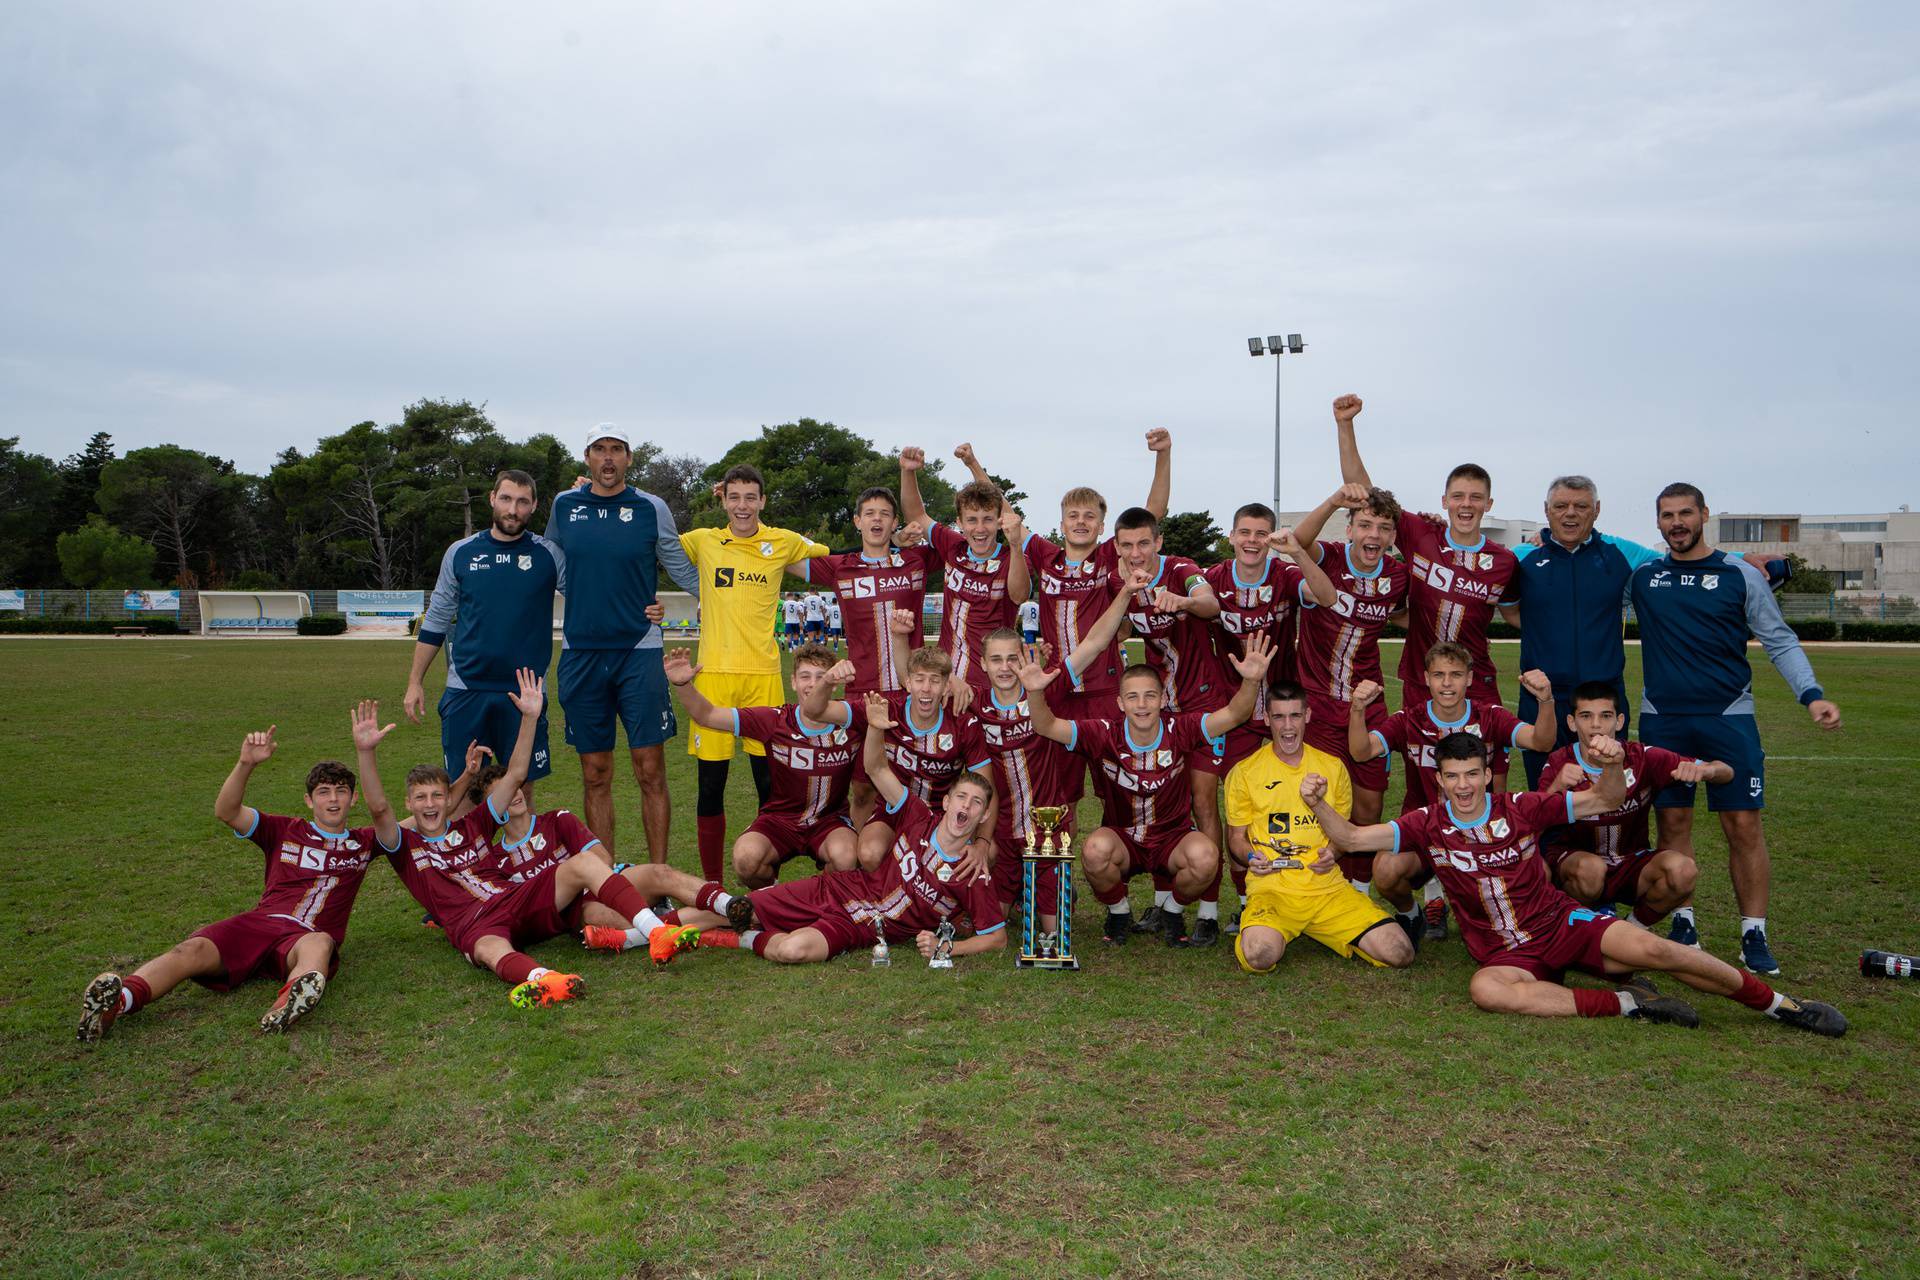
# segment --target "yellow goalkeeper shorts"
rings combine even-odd
[[[1264,927],[1279,931],[1288,943],[1303,935],[1328,947],[1343,957],[1358,955],[1377,967],[1381,962],[1357,950],[1353,944],[1370,929],[1390,920],[1391,916],[1365,894],[1348,888],[1333,892],[1306,894],[1261,893],[1253,897],[1244,909],[1240,920],[1241,936],[1250,927]],[[1263,972],[1248,965],[1236,936],[1235,956],[1247,972]]]
[[[694,678],[694,686],[719,708],[776,707],[786,703],[786,690],[780,673],[752,674],[723,673],[702,671]],[[732,734],[689,723],[688,753],[699,760],[718,761],[728,760],[735,756],[738,739]],[[742,744],[749,755],[765,755],[765,745],[756,739],[747,739]]]

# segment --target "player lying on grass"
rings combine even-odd
[[[1736,772],[1727,762],[1695,760],[1642,742],[1622,742],[1627,797],[1618,808],[1548,832],[1542,851],[1559,887],[1582,904],[1612,909],[1615,903],[1630,904],[1634,921],[1650,927],[1692,897],[1697,865],[1691,854],[1652,847],[1648,820],[1658,794],[1671,783],[1726,785]],[[1617,689],[1611,682],[1594,681],[1576,687],[1572,695],[1573,713],[1567,718],[1576,741],[1551,753],[1542,772],[1539,790],[1546,794],[1587,789],[1601,770],[1584,756],[1579,744],[1597,736],[1617,741],[1624,722]]]
[[[1441,800],[1389,823],[1356,827],[1326,803],[1324,778],[1304,778],[1300,789],[1333,844],[1323,856],[1331,865],[1333,847],[1376,852],[1375,886],[1403,912],[1412,904],[1411,875],[1423,866],[1438,874],[1457,915],[1467,948],[1480,967],[1470,980],[1469,995],[1480,1009],[1538,1016],[1625,1016],[1695,1026],[1699,1017],[1688,1003],[1659,993],[1635,971],[1666,971],[1693,988],[1737,1000],[1786,1024],[1827,1036],[1844,1035],[1847,1020],[1830,1004],[1795,1000],[1706,953],[1671,942],[1601,911],[1583,907],[1554,886],[1538,849],[1538,838],[1553,827],[1614,811],[1625,801],[1624,751],[1619,743],[1597,734],[1582,747],[1586,761],[1602,769],[1590,788],[1564,794],[1488,793],[1491,774],[1483,740],[1456,732],[1436,745]],[[1561,982],[1568,969],[1623,982],[1617,990],[1573,989]]]
[[[1352,811],[1351,785],[1343,762],[1305,742],[1309,713],[1305,691],[1288,679],[1269,684],[1265,696],[1269,744],[1237,763],[1225,782],[1227,834],[1231,856],[1246,872],[1243,909],[1234,952],[1243,969],[1254,974],[1272,971],[1294,939],[1304,935],[1346,957],[1357,953],[1374,965],[1402,968],[1413,963],[1414,946],[1386,912],[1336,873],[1337,857],[1325,853],[1328,840],[1315,813],[1303,797],[1303,780],[1310,776],[1324,779],[1326,802],[1344,818]]]
[[[890,724],[886,699],[874,692],[867,696],[864,750],[867,771],[898,835],[878,870],[831,871],[754,890],[748,896],[702,904],[706,909],[681,909],[676,918],[704,929],[700,946],[734,946],[782,964],[813,963],[872,945],[881,932],[893,944],[915,943],[923,956],[932,955],[939,923],[966,915],[974,934],[952,945],[955,958],[1005,947],[1004,922],[985,867],[969,867],[962,854],[980,830],[995,794],[993,783],[983,773],[967,772],[953,782],[936,812],[914,797],[887,761],[884,738]],[[667,891],[681,897],[698,890],[698,884],[685,876],[678,881],[663,880]],[[730,920],[741,932],[716,927]]]
[[[734,873],[748,889],[774,884],[784,861],[804,854],[826,869],[853,870],[857,865],[857,838],[848,816],[848,796],[862,724],[856,704],[833,698],[833,688],[852,674],[852,662],[838,660],[824,645],[808,644],[795,651],[792,678],[796,700],[779,706],[734,708],[713,705],[695,684],[700,671],[683,648],[667,653],[665,673],[692,722],[765,746],[770,779],[767,799],[732,847]]]
[[[977,700],[969,696],[964,711],[948,706],[952,661],[942,649],[929,645],[911,649],[911,636],[921,626],[919,617],[905,610],[895,610],[890,626],[899,642],[894,655],[902,690],[884,694],[892,724],[886,735],[886,752],[893,770],[924,805],[937,809],[952,781],[966,771],[986,771],[992,762],[975,713]],[[895,831],[887,814],[875,811],[859,831],[859,865],[866,870],[876,869],[892,847]],[[975,856],[982,865],[992,859],[991,841],[998,824],[997,804],[991,808],[982,827]]]
[[[698,932],[664,926],[629,880],[613,873],[599,841],[583,823],[563,809],[534,815],[525,781],[544,697],[543,680],[524,667],[516,672],[518,687],[511,697],[522,721],[507,765],[484,771],[473,789],[479,799],[468,810],[451,804],[445,772],[428,765],[409,772],[406,789],[410,828],[397,822],[379,781],[374,750],[385,729],[360,745],[365,798],[383,843],[402,846],[389,857],[407,889],[444,930],[448,942],[474,965],[488,969],[510,985],[509,999],[517,1008],[543,1006],[584,994],[584,979],[539,965],[521,949],[583,926],[590,897],[619,920],[656,938],[653,958],[661,964],[695,941]]]
[[[1187,945],[1183,907],[1199,898],[1218,876],[1220,851],[1195,825],[1188,769],[1193,754],[1221,751],[1226,733],[1249,720],[1270,660],[1272,643],[1262,634],[1248,639],[1244,654],[1231,660],[1242,682],[1226,706],[1210,712],[1167,713],[1161,676],[1144,663],[1131,666],[1122,675],[1117,699],[1119,719],[1057,719],[1047,705],[1045,690],[1062,674],[1031,657],[1021,669],[1034,731],[1089,759],[1103,804],[1102,825],[1085,839],[1082,858],[1089,885],[1109,910],[1103,934],[1110,943],[1123,945],[1132,929],[1127,882],[1134,876],[1159,870],[1171,873],[1175,907],[1165,912],[1163,932],[1169,946]]]
[[[259,1023],[262,1031],[283,1031],[317,1005],[336,966],[352,906],[376,847],[375,829],[346,825],[355,801],[356,774],[339,761],[323,760],[310,768],[305,783],[306,816],[269,815],[243,803],[251,773],[276,752],[275,726],[245,735],[238,760],[217,794],[214,816],[265,854],[265,886],[253,909],[206,926],[125,977],[103,972],[85,988],[77,1035],[81,1042],[94,1045],[121,1014],[135,1011],[189,979],[219,993],[233,990],[264,970],[284,980],[277,997]],[[379,736],[372,703],[361,703],[352,716],[355,744],[368,735]],[[390,852],[401,847],[397,833],[389,832],[378,846]]]

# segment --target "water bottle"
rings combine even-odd
[[[1916,968],[1920,968],[1920,958],[1889,952],[1869,949],[1863,951],[1860,960],[1860,969],[1863,976],[1908,979],[1915,977]]]

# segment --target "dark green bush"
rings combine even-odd
[[[1850,641],[1892,642],[1920,642],[1920,622],[1846,621],[1841,630],[1841,638]]]
[[[1840,631],[1840,625],[1836,620],[1828,618],[1790,620],[1789,625],[1801,641],[1828,641],[1837,639]]]
[[[305,636],[335,636],[344,634],[347,628],[347,620],[344,614],[316,614],[299,618],[296,625],[297,634]]]

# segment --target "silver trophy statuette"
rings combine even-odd
[[[872,967],[890,967],[890,951],[884,932],[884,919],[876,918],[873,922],[876,938],[876,942],[872,950]]]
[[[942,920],[936,931],[936,939],[932,955],[929,960],[929,969],[953,969],[952,950],[956,930],[950,920]]]

